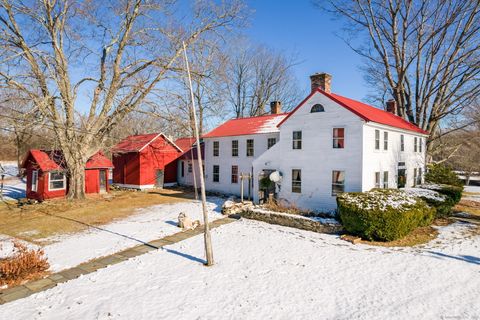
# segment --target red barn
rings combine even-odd
[[[52,198],[63,197],[68,193],[68,180],[66,172],[67,170],[62,152],[57,150],[51,151],[31,149],[22,164],[26,174],[26,197],[30,199],[35,199],[41,201]],[[108,170],[113,168],[113,163],[100,152],[98,152],[87,161],[85,168],[85,193],[97,193],[108,192],[109,188],[108,183]]]
[[[114,169],[113,172],[113,183],[121,187],[141,189],[148,189],[156,187],[162,188],[167,185],[176,183],[177,159],[183,150],[161,133],[152,133],[154,134],[134,135],[126,138],[112,148]]]

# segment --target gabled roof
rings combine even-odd
[[[280,126],[293,114],[316,93],[318,92],[329,98],[368,122],[373,122],[397,128],[422,134],[429,134],[417,126],[396,115],[361,102],[332,93],[328,93],[318,88],[314,91],[305,99],[284,119],[277,125]]]
[[[232,136],[248,135],[264,133],[273,133],[279,131],[277,126],[283,119],[287,117],[287,113],[280,114],[273,114],[261,116],[244,118],[235,119],[229,120],[224,123],[202,137],[206,138]]]
[[[114,167],[112,162],[111,161],[111,160],[104,156],[104,154],[100,151],[95,154],[87,161],[86,165],[86,169],[107,168],[112,168]]]
[[[21,167],[26,168],[26,162],[29,158],[31,156],[40,169],[45,172],[49,171],[60,170],[66,170],[66,165],[62,151],[58,150],[47,150],[31,149],[27,155]],[[91,157],[87,162],[85,167],[86,169],[107,168],[113,168],[113,165],[111,161],[103,155],[103,153],[99,151]]]
[[[112,148],[112,152],[117,153],[140,152],[144,149],[150,144],[158,138],[161,137],[164,139],[182,153],[182,149],[175,144],[174,142],[169,139],[162,133],[151,133],[153,134],[132,135],[125,138]]]
[[[193,137],[186,137],[184,138],[180,138],[174,141],[175,144],[184,151],[189,150],[196,141],[197,140]]]

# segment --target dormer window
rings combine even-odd
[[[313,105],[310,112],[313,113],[320,112],[324,112],[324,107],[320,104],[317,104]]]

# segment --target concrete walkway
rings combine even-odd
[[[105,256],[95,259],[89,261],[72,268],[63,270],[52,274],[42,279],[30,281],[23,284],[0,291],[0,305],[9,302],[27,297],[38,292],[50,289],[60,283],[75,279],[82,275],[92,273],[99,269],[125,261],[129,259],[151,251],[160,249],[164,246],[176,243],[203,233],[203,226],[193,230],[183,231],[172,235],[121,251],[111,255]],[[209,224],[211,229],[236,221],[237,219],[228,217],[216,220]]]

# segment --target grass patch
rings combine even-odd
[[[472,215],[479,216],[480,216],[480,202],[469,200],[461,200],[456,206],[455,204],[454,211],[457,212],[465,212]]]
[[[135,213],[135,209],[160,204],[174,203],[194,198],[191,193],[177,190],[169,190],[165,189],[145,192],[125,191],[113,191],[107,194],[88,196],[87,199],[70,201],[65,199],[54,199],[36,204],[17,207],[10,204],[0,203],[0,233],[40,245],[44,245],[52,242],[45,239],[53,236],[81,231],[87,229],[90,224],[96,226],[109,223],[115,220],[127,217]]]

